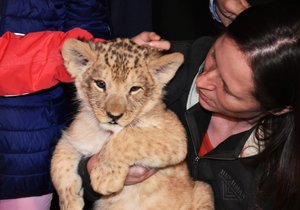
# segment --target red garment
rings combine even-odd
[[[30,33],[24,36],[16,35],[10,32],[5,33],[0,39],[0,96],[11,95],[20,95],[34,92],[52,87],[61,82],[72,82],[72,79],[64,67],[60,51],[65,40],[71,38],[84,38],[88,40],[92,39],[93,37],[90,33],[79,28],[76,28],[67,32],[55,31],[47,31]],[[104,41],[101,39],[95,39],[95,41]]]
[[[200,156],[204,156],[205,154],[209,152],[214,148],[211,143],[207,132],[206,132],[203,138],[203,141],[202,141],[198,155]]]

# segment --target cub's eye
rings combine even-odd
[[[129,92],[132,93],[134,93],[141,89],[143,87],[138,86],[135,86],[131,87]]]
[[[102,80],[95,80],[95,83],[100,89],[105,90],[106,88],[106,83]]]

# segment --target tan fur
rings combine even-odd
[[[61,210],[81,210],[84,204],[80,178],[77,173],[77,165],[82,156],[90,156],[97,153],[97,163],[91,173],[91,184],[94,190],[104,195],[96,203],[94,209],[107,210],[183,210],[214,209],[212,191],[209,185],[202,182],[191,181],[185,161],[187,150],[185,131],[175,114],[167,110],[162,100],[164,86],[169,82],[183,61],[183,56],[179,53],[163,55],[157,51],[144,46],[139,46],[127,39],[119,39],[102,43],[83,42],[75,39],[70,39],[64,43],[62,54],[66,68],[75,79],[78,96],[81,103],[80,110],[70,127],[65,131],[56,148],[51,163],[51,174],[54,185],[59,195]],[[160,168],[157,173],[141,183],[124,187],[124,182],[130,166],[135,164],[155,168]]]

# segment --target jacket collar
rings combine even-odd
[[[221,143],[213,150],[204,156],[203,158],[216,159],[232,160],[253,155],[255,155],[253,152],[248,155],[241,156],[241,152],[245,150],[245,144],[247,147],[250,145],[245,142],[249,142],[252,146],[251,141],[255,143],[256,142],[251,140],[253,136],[251,133],[253,133],[254,129],[251,129],[231,136]],[[204,135],[208,128],[209,123],[211,118],[211,113],[201,108],[198,102],[197,104],[192,107],[186,111],[186,119],[189,131],[190,131],[190,137],[193,144],[195,155],[197,155]]]

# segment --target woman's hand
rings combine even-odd
[[[147,45],[153,48],[155,48],[159,50],[169,50],[171,46],[170,42],[166,40],[162,39],[161,38],[161,37],[154,32],[143,32],[130,39],[134,42],[139,45]]]
[[[156,173],[158,169],[151,169],[146,167],[135,165],[130,167],[128,174],[125,181],[125,185],[131,185],[136,184],[142,182],[151,176],[155,173]],[[93,155],[89,160],[87,164],[87,169],[89,173],[90,174],[94,164],[95,164],[97,160],[96,155]]]
[[[249,2],[248,4],[247,0],[216,0],[216,9],[217,13],[221,20],[224,25],[227,26],[243,11],[249,7],[250,7]]]
[[[158,169],[150,169],[146,167],[136,165],[129,167],[129,172],[127,176],[125,181],[125,185],[131,185],[136,184],[142,182],[157,172]]]

